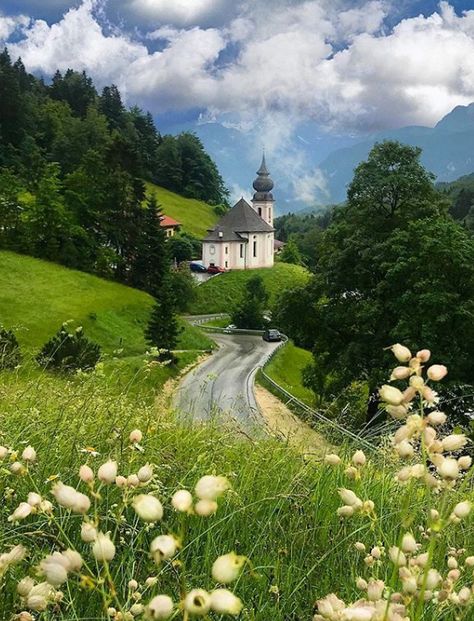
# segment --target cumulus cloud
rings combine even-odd
[[[15,31],[20,30],[28,25],[30,21],[28,17],[23,15],[15,16],[3,16],[0,12],[0,43],[3,43],[7,41]]]
[[[150,18],[148,31],[140,38],[112,28],[102,20],[105,0],[84,0],[80,6],[69,10],[59,22],[50,25],[41,20],[29,22],[24,18],[0,17],[0,37],[6,39],[19,27],[24,33],[23,39],[9,45],[12,55],[21,55],[28,69],[47,74],[70,67],[88,71],[100,86],[114,81],[126,93],[129,103],[138,103],[156,113],[168,110],[198,108],[205,110],[202,118],[231,122],[242,131],[257,131],[268,148],[276,151],[287,143],[300,120],[311,119],[330,130],[364,132],[409,124],[433,124],[456,105],[470,103],[474,98],[474,10],[457,15],[449,2],[443,1],[432,15],[404,19],[389,31],[384,25],[390,6],[388,0],[271,0],[172,0],[133,0],[128,6]],[[324,180],[317,178],[307,166],[301,153],[286,150],[280,161],[291,167],[301,181],[298,186],[304,196],[324,190]],[[153,40],[160,49],[147,47]]]

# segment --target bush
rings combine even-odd
[[[18,342],[14,333],[0,326],[0,369],[13,368],[19,364],[21,358],[19,346]]]
[[[94,368],[100,358],[101,352],[99,345],[89,340],[84,334],[82,327],[78,327],[73,333],[69,332],[65,323],[60,329],[55,336],[50,339],[42,348],[37,357],[37,361],[44,367],[69,372],[80,370],[86,371]]]

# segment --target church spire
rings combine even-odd
[[[257,197],[256,194],[265,194],[270,193],[273,188],[274,184],[266,165],[265,152],[263,152],[262,162],[258,171],[257,172],[257,177],[253,183],[253,187],[256,191],[255,199],[261,200],[266,198],[262,196]]]

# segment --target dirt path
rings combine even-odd
[[[323,436],[310,427],[289,410],[279,399],[260,385],[255,385],[255,395],[261,414],[265,421],[268,432],[281,440],[298,449],[305,454],[312,454],[319,457],[324,455],[328,451],[329,445]]]

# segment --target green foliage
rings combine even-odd
[[[269,295],[265,288],[263,278],[259,275],[254,275],[245,283],[245,290],[242,298],[233,311],[231,315],[231,320],[238,328],[251,329],[262,329],[265,324],[264,313],[268,306]]]
[[[37,356],[37,360],[40,365],[49,370],[57,370],[67,372],[72,372],[80,370],[84,371],[88,371],[94,368],[100,359],[101,351],[99,345],[89,340],[85,335],[82,327],[76,328],[73,332],[69,332],[67,325],[65,323],[59,330],[42,348]]]
[[[178,264],[187,261],[189,261],[193,258],[194,252],[192,241],[186,236],[178,234],[173,236],[167,240],[167,246],[169,257]]]
[[[452,183],[438,183],[437,186],[440,191],[447,196],[451,203],[450,212],[453,218],[457,220],[465,220],[474,204],[474,173],[461,177]],[[469,226],[470,230],[473,230],[473,226]]]
[[[306,368],[312,361],[312,357],[310,352],[296,346],[289,340],[284,346],[279,349],[265,368],[267,375],[286,390],[309,406],[315,406],[315,395],[313,391],[304,386],[303,379],[303,373]]]
[[[13,331],[5,329],[1,324],[0,326],[0,370],[4,369],[13,368],[20,363],[21,359],[19,344]]]
[[[26,73],[21,61],[12,63],[6,49],[0,56],[0,215],[2,220],[0,248],[23,252],[150,290],[155,286],[149,271],[141,272],[143,249],[154,235],[155,222],[141,209],[145,196],[144,180],[151,182],[159,179],[162,184],[189,197],[217,204],[225,202],[228,194],[215,165],[206,153],[198,138],[190,134],[162,139],[154,124],[152,116],[135,107],[127,111],[116,86],[105,86],[100,97],[87,74],[68,70],[64,75],[57,71],[50,86]],[[179,155],[177,161],[171,161],[166,152],[167,145]],[[209,227],[214,223],[215,213],[208,207]],[[200,219],[190,209],[186,220]],[[207,224],[204,218],[200,224],[203,234]],[[195,207],[190,201],[186,207]]]
[[[191,272],[186,264],[184,264],[176,270],[172,270],[169,276],[172,292],[178,312],[184,313],[188,311],[191,304],[195,301],[197,294],[196,295],[197,285],[195,280],[193,277]]]
[[[243,295],[245,290],[247,281],[255,275],[261,276],[269,296],[269,307],[273,306],[278,295],[308,281],[310,276],[307,270],[300,266],[278,263],[271,268],[266,268],[251,270],[235,270],[210,279],[197,288],[197,297],[190,310],[194,314],[218,313],[222,312],[227,313]]]
[[[152,310],[145,332],[145,337],[148,343],[159,350],[161,359],[173,359],[171,352],[176,346],[181,329],[176,315],[177,307],[173,289],[171,283],[171,277],[168,277],[156,293],[155,304]]]
[[[324,234],[321,253],[312,282],[303,290],[280,300],[277,314],[282,328],[299,343],[313,351],[318,371],[309,382],[317,392],[327,376],[331,378],[330,392],[333,397],[355,380],[367,382],[371,391],[380,380],[386,364],[382,351],[391,342],[403,341],[415,349],[422,345],[432,349],[437,359],[441,358],[448,363],[452,381],[469,381],[473,373],[474,336],[470,319],[473,313],[474,275],[474,243],[469,234],[447,215],[446,202],[433,188],[431,175],[419,164],[420,149],[389,142],[375,145],[367,161],[359,165],[348,193],[348,204],[336,210],[331,224]]]
[[[279,256],[279,260],[286,263],[297,265],[301,265],[303,261],[302,262],[302,257],[295,239],[290,238],[284,247],[282,251]]]

